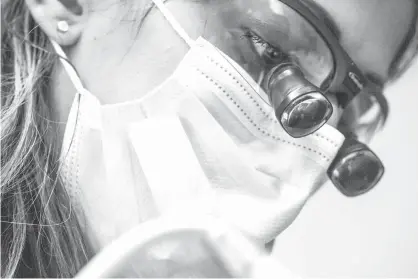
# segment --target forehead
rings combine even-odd
[[[296,1],[306,1],[315,3],[326,12],[340,31],[340,42],[342,46],[361,70],[367,73],[371,73],[378,76],[383,80],[387,78],[390,65],[404,40],[414,17],[415,9],[415,0],[293,0]],[[198,0],[179,0],[185,2],[205,3],[206,7],[213,5],[217,7],[220,6],[225,8],[236,7],[238,12],[245,13],[256,11],[262,13],[265,8],[268,10],[272,8],[274,1],[280,2],[280,0],[220,0],[216,1]],[[269,21],[269,15],[263,14],[259,19],[262,21]],[[261,7],[267,3],[270,8],[266,7]],[[167,2],[178,2],[175,0],[168,0]]]
[[[329,14],[341,32],[341,36],[340,40],[341,44],[353,60],[363,71],[377,74],[383,78],[385,78],[389,69],[389,65],[403,41],[413,19],[415,10],[414,4],[414,0],[313,0]]]

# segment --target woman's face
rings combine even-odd
[[[83,13],[70,22],[70,33],[58,34],[55,39],[67,46],[65,50],[86,88],[104,104],[120,103],[140,98],[167,79],[176,68],[190,48],[179,36],[158,9],[152,9],[144,19],[145,8],[137,1],[103,0],[78,0],[83,6]],[[224,52],[241,66],[257,81],[262,77],[277,57],[273,52],[279,50],[293,58],[304,69],[307,79],[317,86],[321,85],[332,72],[334,64],[325,42],[305,20],[278,0],[202,0],[198,1],[184,0],[167,0],[166,6],[193,40],[201,36]],[[317,0],[313,2],[327,14],[339,30],[341,44],[361,70],[379,77],[383,80],[387,78],[389,67],[413,20],[414,1],[365,0]],[[62,67],[57,67],[52,77],[51,99],[56,120],[65,124],[76,91]],[[76,32],[76,40],[70,43],[61,37]],[[295,159],[293,163],[308,173],[301,162]],[[62,124],[61,137],[66,126]],[[62,1],[67,4],[74,1]]]
[[[78,1],[84,8],[82,15],[77,17],[80,33],[77,41],[66,49],[71,60],[88,90],[94,94],[104,104],[116,103],[139,98],[166,79],[174,70],[188,50],[187,46],[168,23],[157,9],[152,9],[139,27],[145,9],[140,1],[100,0]],[[225,52],[247,70],[256,81],[262,74],[263,66],[259,54],[266,50],[266,45],[278,46],[286,52],[300,58],[304,66],[316,75],[307,77],[318,86],[332,70],[332,59],[322,40],[311,27],[300,18],[275,0],[248,0],[208,1],[170,0],[165,3],[179,22],[192,38],[202,36]],[[403,40],[413,17],[413,1],[367,0],[349,0],[345,1],[323,0],[315,0],[316,4],[328,14],[341,33],[340,42],[346,51],[362,71],[386,78],[390,63]],[[65,122],[74,94],[74,90],[64,72],[58,71],[53,78],[52,97],[56,110],[56,117]],[[60,0],[63,4],[70,5],[75,0]],[[250,38],[247,29],[258,36]]]

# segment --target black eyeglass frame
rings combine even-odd
[[[364,89],[367,83],[367,79],[357,65],[352,60],[340,44],[337,32],[336,30],[331,28],[333,25],[321,9],[315,4],[307,0],[301,0],[297,1],[293,0],[278,0],[292,9],[306,19],[316,30],[323,38],[327,44],[334,58],[334,73],[325,81],[321,87],[322,90],[332,92],[336,95],[339,104],[343,109],[350,103],[352,99]]]
[[[301,0],[297,1],[291,0],[279,0],[305,18],[322,37],[327,44],[334,58],[334,73],[322,84],[321,89],[331,94],[335,94],[340,105],[344,110],[350,102],[361,92],[371,87],[372,90],[367,90],[366,94],[371,94],[379,104],[381,113],[383,117],[382,126],[388,117],[389,109],[387,101],[383,94],[384,83],[377,78],[370,75],[366,76],[352,60],[342,47],[339,41],[339,35],[337,29],[325,13],[314,3],[309,0]],[[345,195],[349,197],[354,197],[365,193],[375,187],[383,175],[384,171],[384,167],[377,155],[366,145],[358,141],[355,131],[345,131],[346,139],[341,149],[328,170],[328,175],[331,179],[334,185]],[[332,174],[334,167],[351,154],[365,151],[375,158],[381,168],[381,173],[379,177],[365,189],[356,192],[350,191],[341,186],[340,181],[333,181],[335,180]]]

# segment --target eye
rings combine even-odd
[[[259,57],[264,60],[262,61],[268,64],[278,64],[282,62],[289,57],[282,51],[278,48],[273,46],[269,43],[257,35],[252,32],[247,32],[245,37],[249,38],[250,42],[255,50],[259,56]]]

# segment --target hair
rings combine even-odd
[[[53,68],[56,55],[46,50],[50,48],[48,38],[36,24],[32,18],[23,0],[7,0],[2,2],[3,27],[7,25],[7,30],[2,30],[1,105],[1,250],[2,261],[1,277],[72,277],[89,259],[87,247],[77,217],[73,214],[69,196],[58,174],[58,148],[54,145],[55,127],[51,119],[47,96],[48,92],[48,80]]]
[[[49,39],[33,19],[24,0],[3,0],[1,4],[2,11],[1,40],[1,177],[0,199],[1,207],[1,277],[73,277],[88,261],[92,255],[91,250],[82,232],[79,220],[72,210],[71,200],[59,174],[59,146],[53,143],[61,142],[56,139],[57,124],[50,120],[51,116],[50,104],[48,103],[49,79],[58,56],[52,50]],[[153,7],[152,1],[147,0],[148,4],[136,9],[141,12],[135,16],[138,30]]]

